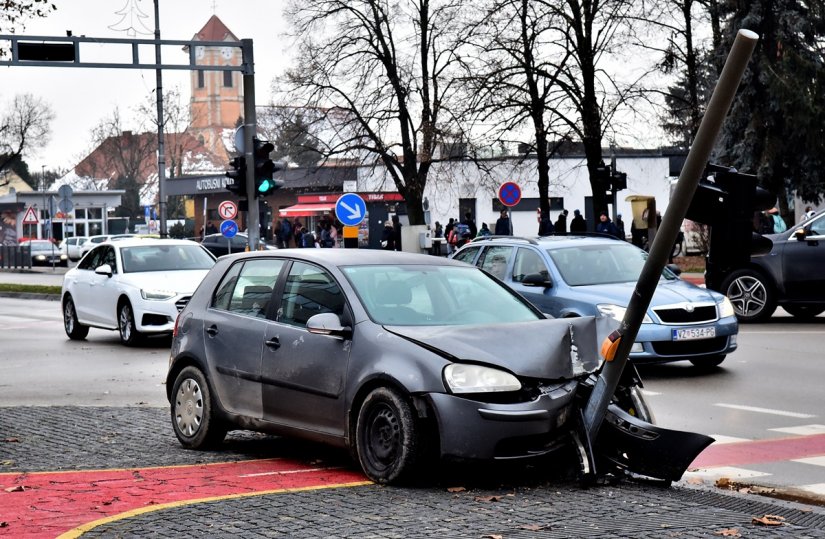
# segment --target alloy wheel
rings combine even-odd
[[[768,299],[767,291],[763,282],[755,277],[748,275],[742,275],[731,282],[728,288],[727,293],[728,297],[732,304],[737,315],[748,317],[752,317],[758,315],[766,306]]]

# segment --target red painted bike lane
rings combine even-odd
[[[825,455],[825,434],[740,442],[712,445],[703,451],[691,464],[690,469],[726,466],[741,466],[750,464],[781,461]]]
[[[318,467],[282,459],[266,459],[252,461],[184,466],[128,469],[0,474],[0,536],[30,538],[77,537],[100,523],[160,509],[219,499],[291,491],[357,486],[371,484],[360,472],[340,468]]]

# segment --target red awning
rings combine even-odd
[[[321,213],[328,213],[335,208],[335,203],[319,203],[317,204],[297,204],[279,210],[279,216],[300,217],[312,216]]]

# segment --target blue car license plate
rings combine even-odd
[[[697,328],[690,328],[672,329],[672,340],[677,341],[707,339],[716,337],[715,327],[701,327]]]

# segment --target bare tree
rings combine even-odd
[[[15,28],[23,29],[25,20],[34,17],[46,17],[52,11],[57,9],[51,0],[4,0],[0,12],[0,33],[14,32]],[[4,51],[0,50],[0,57],[4,56]]]
[[[456,64],[456,33],[461,30],[458,21],[462,6],[460,0],[403,0],[391,3],[381,0],[293,0],[286,12],[299,45],[298,66],[287,73],[285,84],[292,102],[323,111],[334,112],[345,125],[331,146],[319,149],[326,158],[344,155],[364,160],[378,160],[384,164],[398,191],[406,201],[410,224],[424,225],[423,194],[439,140],[444,131],[457,129],[449,105],[457,84],[452,72]]]
[[[16,95],[0,118],[0,172],[11,166],[17,161],[22,159],[22,155],[29,150],[44,145],[48,142],[50,134],[50,124],[54,118],[54,114],[49,105],[39,98],[29,94]],[[9,180],[0,179],[0,185],[5,185]]]
[[[323,145],[319,138],[319,131],[323,131],[323,126],[316,119],[321,116],[326,116],[325,112],[307,108],[273,106],[264,109],[258,113],[258,129],[275,147],[272,154],[273,159],[282,160],[300,167],[311,167],[316,165],[322,160],[322,155],[318,148]]]
[[[115,212],[119,216],[136,217],[143,214],[140,199],[146,179],[157,166],[155,155],[157,148],[156,133],[136,132],[123,129],[119,110],[115,109],[110,116],[102,119],[92,132],[92,141],[95,148],[76,168],[77,175],[109,180],[110,188],[124,189],[126,193],[121,205]]]

